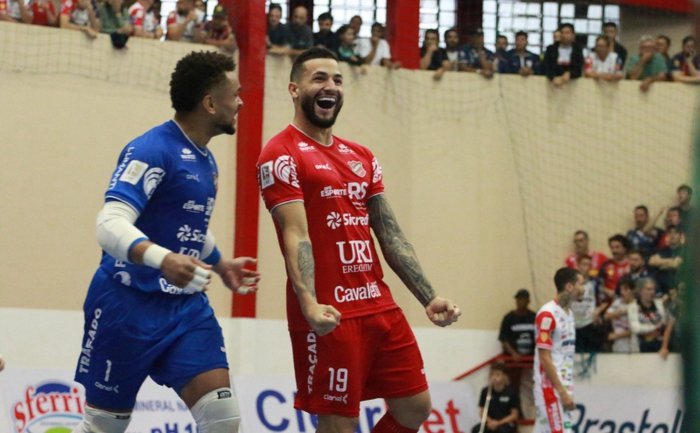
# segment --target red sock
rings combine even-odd
[[[397,422],[388,411],[379,421],[371,431],[371,433],[417,433],[419,429],[414,429],[403,426]]]

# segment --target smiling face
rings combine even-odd
[[[330,128],[334,124],[343,104],[343,79],[337,60],[326,58],[319,58],[306,61],[303,65],[303,70],[298,79],[288,85],[295,104],[302,112],[304,117],[313,125],[320,128]]]
[[[222,133],[232,135],[236,132],[236,125],[237,115],[244,104],[240,96],[241,89],[240,82],[233,72],[227,72],[225,81],[214,89],[210,93],[213,110],[212,114],[213,118],[213,125],[217,133]]]

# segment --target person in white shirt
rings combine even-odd
[[[369,39],[365,38],[359,39],[357,43],[357,49],[365,64],[370,65],[378,65],[387,67],[395,70],[401,66],[399,62],[392,61],[391,50],[388,42],[384,39],[385,33],[385,29],[383,25],[379,23],[374,23],[371,28],[371,36]]]
[[[635,353],[639,351],[636,339],[633,339],[631,334],[628,313],[628,309],[636,302],[635,295],[634,284],[632,280],[628,278],[623,278],[618,282],[617,291],[617,297],[609,308],[605,314],[605,319],[611,322],[612,330],[608,335],[608,341],[612,341],[612,351],[615,353]]]
[[[605,35],[601,35],[596,38],[596,43],[594,51],[589,54],[585,60],[584,71],[585,77],[609,81],[617,81],[624,78],[624,73],[622,70],[622,65],[617,53],[613,51],[611,41]]]

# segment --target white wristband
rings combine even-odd
[[[167,249],[156,244],[151,244],[146,250],[143,255],[143,264],[156,269],[160,269],[162,263],[164,259],[171,251]]]

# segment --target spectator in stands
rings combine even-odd
[[[530,295],[527,289],[522,288],[515,293],[516,308],[505,315],[502,320],[498,337],[503,349],[503,353],[513,358],[517,362],[521,356],[530,356],[534,355],[534,334],[535,330],[534,325],[536,313],[529,308],[530,300]]]
[[[355,32],[353,28],[348,25],[343,25],[338,29],[336,33],[338,37],[338,45],[335,51],[339,60],[355,66],[362,66],[361,72],[365,72],[366,71],[363,60],[356,51],[355,44]]]
[[[528,34],[523,31],[518,31],[515,36],[515,47],[505,54],[505,60],[502,62],[499,61],[499,72],[509,74],[519,74],[524,77],[540,73],[540,57],[534,53],[527,50],[528,40]]]
[[[608,341],[612,343],[612,351],[615,353],[627,353],[638,352],[638,347],[636,344],[636,339],[633,339],[631,334],[628,310],[630,306],[636,303],[635,292],[635,283],[631,280],[627,278],[623,278],[618,283],[616,298],[608,309],[605,314],[605,320],[611,322],[612,330],[608,336]]]
[[[560,42],[561,38],[561,31],[557,29],[558,30],[553,31],[552,35],[553,43],[557,43]]]
[[[493,52],[484,47],[484,35],[483,30],[479,28],[472,33],[469,44],[462,48],[463,56],[459,62],[459,70],[467,72],[476,72],[488,79],[493,77],[495,56]]]
[[[156,16],[153,0],[137,0],[134,4],[130,6],[128,11],[133,32],[133,36],[138,37],[156,39],[160,39],[163,34],[162,28],[159,24],[160,20]]]
[[[313,34],[313,41],[314,45],[326,48],[332,51],[336,51],[337,45],[338,43],[336,34],[332,30],[333,23],[334,21],[332,16],[328,11],[319,15],[317,19],[319,31]]]
[[[357,40],[357,51],[362,58],[364,63],[368,65],[377,65],[387,67],[391,69],[396,69],[400,67],[400,63],[392,61],[391,51],[388,42],[384,39],[385,29],[383,25],[379,23],[374,23],[371,28],[371,37]]]
[[[651,274],[648,270],[646,266],[645,258],[642,252],[636,249],[631,249],[628,253],[628,259],[630,267],[629,279],[635,282],[642,278],[651,278]]]
[[[659,238],[661,234],[661,230],[655,227],[649,216],[648,208],[644,205],[639,205],[634,208],[634,221],[635,227],[627,232],[627,237],[630,243],[631,248],[637,249],[642,253],[645,260],[654,252]]]
[[[285,24],[281,23],[282,9],[279,3],[271,3],[268,8],[267,23],[267,39],[266,43],[269,54],[287,54],[290,42],[290,34],[288,26]]]
[[[442,63],[440,68],[436,70],[436,78],[440,78],[444,71],[457,71],[459,67],[460,58],[463,54],[459,47],[459,34],[456,28],[447,29],[444,34],[446,49],[442,52],[445,56],[441,58]]]
[[[474,426],[471,433],[517,433],[517,427],[516,423],[519,417],[520,400],[518,393],[509,386],[505,365],[497,363],[491,366],[489,378],[489,385],[483,388],[481,392],[479,401],[480,413],[483,420],[485,415],[485,425],[482,431],[480,423]]]
[[[680,290],[673,290],[668,294],[670,295],[668,301],[665,306],[665,309],[668,315],[667,325],[664,331],[661,348],[659,351],[660,356],[665,360],[670,352],[679,352],[681,347],[681,334],[680,329],[677,325],[681,309],[678,300]]]
[[[590,276],[590,272],[592,268],[592,261],[590,256],[583,256],[578,258],[578,269],[585,278],[584,286],[584,295],[579,299],[572,300],[571,308],[574,316],[576,331],[576,353],[582,353],[599,352],[602,348],[604,340],[604,327],[603,314],[608,305],[599,302],[600,286],[598,280]]]
[[[100,23],[97,17],[90,0],[62,0],[59,21],[60,27],[68,29],[81,31],[86,34],[90,39],[96,39],[100,29]]]
[[[433,55],[437,52],[445,49],[439,48],[439,32],[435,29],[427,29],[424,34],[423,44],[420,48],[420,70],[437,70],[441,65],[441,61],[436,64],[433,61]]]
[[[52,0],[32,0],[28,6],[32,18],[31,20],[31,24],[45,26],[56,26],[58,23],[58,14],[56,13],[56,9]]]
[[[671,40],[668,36],[664,35],[658,35],[656,39],[656,49],[658,53],[662,56],[666,64],[667,71],[666,80],[668,81],[672,81],[673,60],[671,58],[669,50],[671,46]]]
[[[626,48],[617,41],[617,33],[618,31],[617,24],[613,22],[606,22],[603,26],[603,33],[610,41],[613,45],[613,49],[615,53],[616,53],[621,64],[624,65],[627,59],[628,52]]]
[[[691,205],[692,193],[692,188],[688,185],[684,184],[677,187],[677,201],[676,206],[679,210],[680,224],[681,228],[686,232],[689,228],[689,224],[692,220],[693,209]]]
[[[204,26],[204,43],[210,45],[218,47],[225,52],[230,54],[234,53],[237,48],[237,42],[233,31],[228,21],[228,12],[221,4],[217,4],[213,11],[211,20],[206,22]]]
[[[679,269],[683,263],[683,235],[679,227],[671,226],[666,231],[668,238],[668,246],[660,250],[649,259],[649,266],[655,269],[655,277],[658,284],[659,296],[667,296],[669,292],[672,288],[677,288],[677,274]]]
[[[314,45],[312,28],[308,24],[308,11],[306,7],[301,5],[294,8],[292,15],[291,25],[289,27],[289,33],[290,37],[288,54],[295,56],[310,48]]]
[[[664,225],[665,223],[665,230],[661,233],[658,241],[656,250],[659,251],[669,246],[669,239],[668,229],[671,227],[677,227],[681,228],[686,225],[681,218],[682,212],[680,208],[676,206],[668,208],[662,208],[655,220],[657,221],[665,211]]]
[[[361,28],[362,28],[363,20],[361,16],[360,15],[356,15],[350,18],[349,25],[354,31],[354,33],[357,40],[360,36]]]
[[[21,23],[31,23],[32,19],[29,5],[23,0],[4,0],[0,2],[0,21],[16,22]]]
[[[205,13],[195,7],[194,0],[178,0],[176,10],[171,11],[167,18],[167,30],[166,39],[174,41],[181,41],[203,43],[206,36],[203,31]]]
[[[663,302],[660,298],[655,298],[656,287],[655,282],[651,279],[641,279],[636,282],[637,298],[637,302],[631,304],[628,308],[628,316],[630,324],[630,329],[633,336],[638,342],[639,351],[643,353],[655,352],[659,352],[662,342],[663,331],[667,321],[667,314],[664,307]]]
[[[627,78],[633,80],[641,80],[640,90],[644,91],[648,91],[653,83],[657,81],[665,81],[667,72],[666,64],[661,54],[656,52],[655,42],[653,36],[645,35],[639,39],[639,54],[631,55],[625,67]]]
[[[102,25],[100,32],[110,34],[115,33],[127,36],[131,34],[132,30],[128,17],[128,12],[124,7],[123,0],[106,0],[103,2],[98,4],[98,9],[100,17],[100,21]]]
[[[672,59],[672,76],[674,81],[689,83],[700,83],[700,56],[697,55],[695,47],[695,38],[692,36],[688,36],[683,39],[682,47],[682,51],[674,56]]]
[[[611,253],[611,258],[602,265],[600,271],[600,277],[603,285],[603,289],[607,298],[605,302],[609,305],[613,300],[618,281],[630,273],[630,267],[627,255],[629,248],[629,241],[623,234],[615,234],[608,239],[608,243]]]
[[[584,256],[589,256],[592,260],[592,267],[590,274],[594,277],[598,275],[598,272],[603,263],[609,259],[603,253],[594,251],[590,251],[589,244],[589,237],[586,231],[582,230],[577,230],[573,235],[574,252],[565,259],[565,265],[570,268],[574,269],[578,269],[578,258]]]
[[[500,64],[506,61],[506,55],[508,51],[509,42],[507,37],[504,35],[498,35],[496,39],[494,67],[494,71],[499,71],[500,67]]]
[[[605,35],[601,35],[596,38],[596,45],[594,51],[589,54],[585,60],[584,75],[588,78],[592,78],[597,80],[612,81],[618,81],[624,78],[624,74],[622,71],[622,64],[619,59],[617,53],[613,51],[610,40]]]
[[[559,31],[561,32],[560,41],[548,46],[545,52],[543,63],[543,70],[548,79],[553,83],[555,87],[560,87],[568,82],[572,79],[580,78],[582,74],[584,61],[582,47],[575,42],[575,30],[573,25],[569,23],[564,23],[559,26]]]

